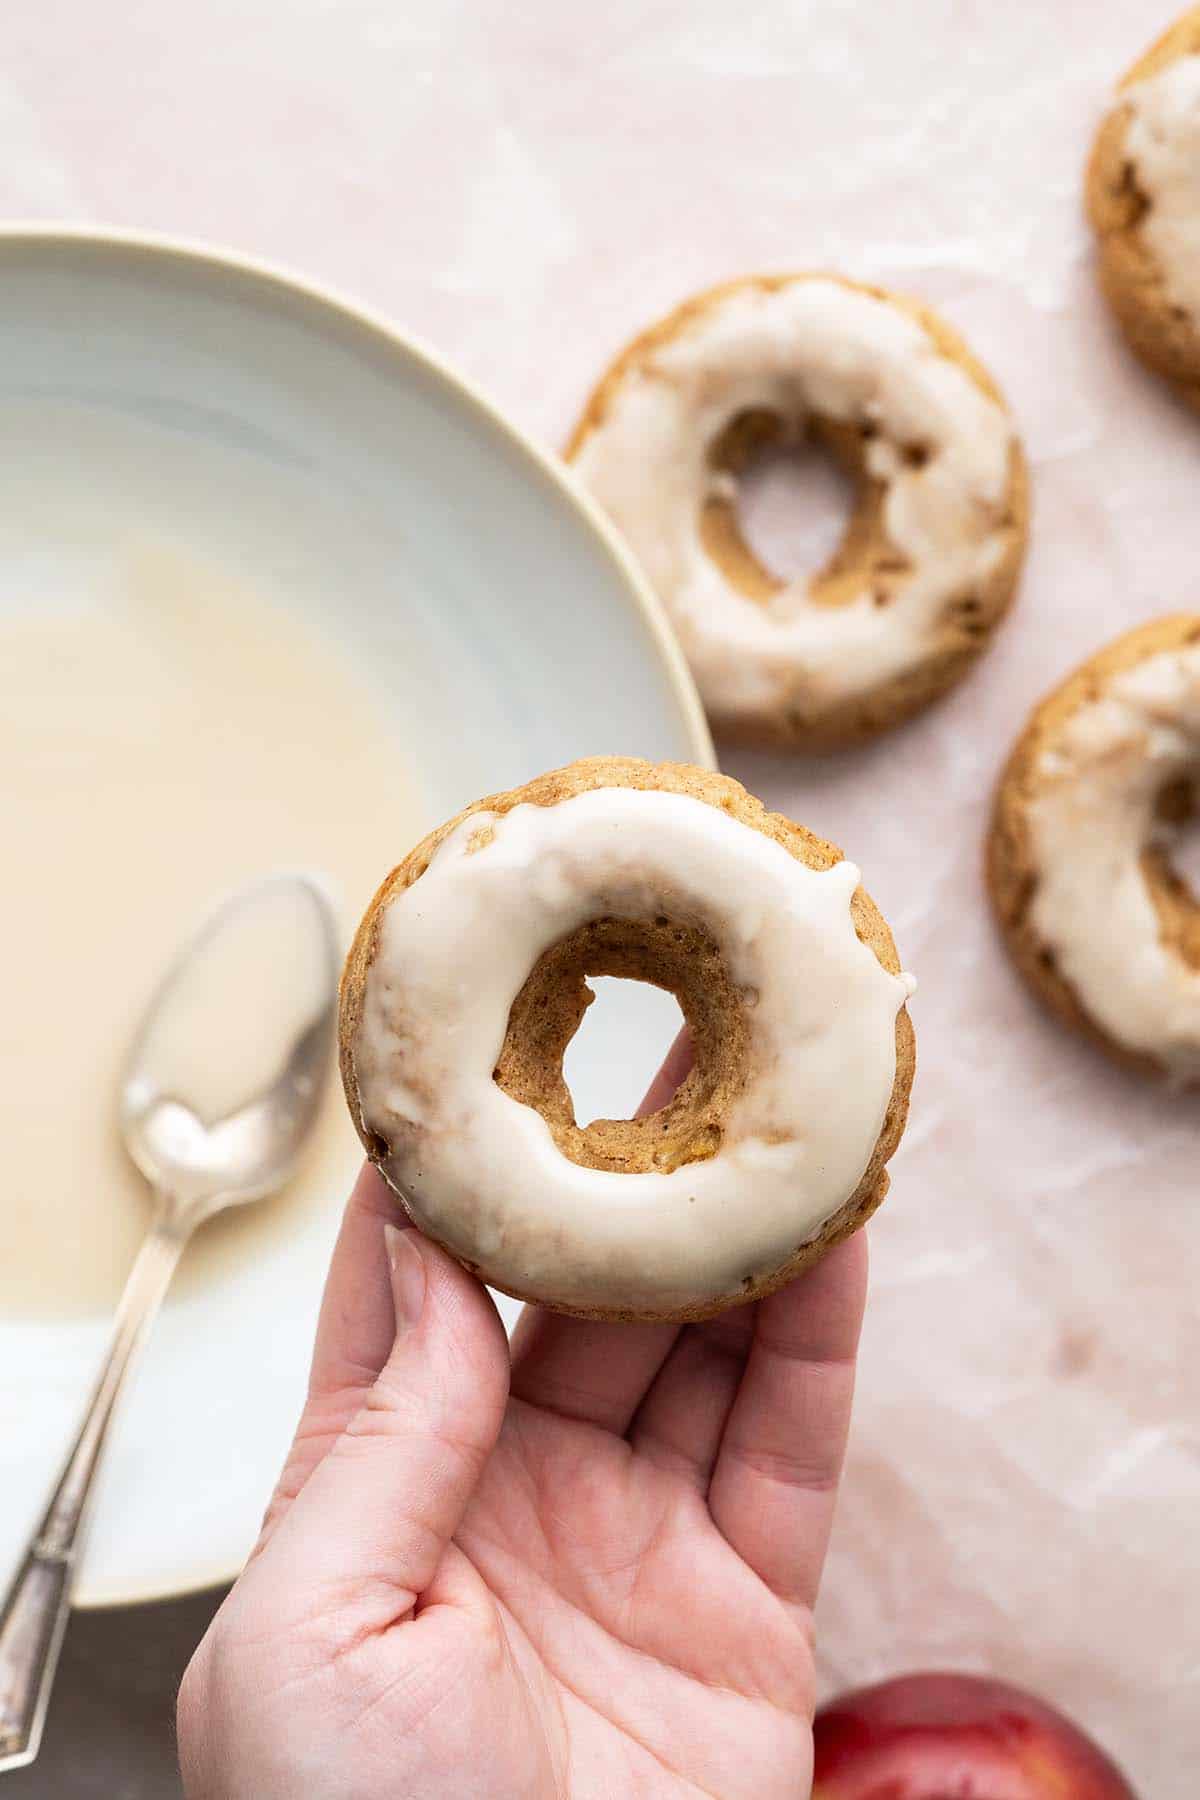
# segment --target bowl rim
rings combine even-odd
[[[358,336],[386,359],[418,370],[488,431],[501,437],[537,478],[547,485],[605,552],[630,607],[644,622],[672,692],[693,762],[708,769],[717,767],[712,739],[698,693],[663,606],[619,534],[565,463],[526,434],[471,380],[462,375],[419,337],[396,327],[385,315],[339,288],[286,265],[208,241],[163,232],[98,224],[13,219],[0,222],[0,258],[70,251],[118,266],[125,263],[131,272],[172,266],[216,285],[235,279],[276,305],[299,303],[310,318],[334,320],[348,339]],[[198,1562],[195,1574],[167,1589],[153,1582],[80,1595],[73,1604],[82,1611],[178,1601],[234,1580],[242,1565],[221,1560],[205,1565]]]

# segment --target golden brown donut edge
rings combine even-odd
[[[1200,327],[1169,299],[1163,270],[1142,237],[1140,226],[1149,204],[1124,151],[1130,114],[1119,95],[1135,83],[1155,75],[1185,55],[1200,54],[1200,7],[1193,8],[1172,24],[1119,80],[1117,97],[1096,131],[1084,181],[1086,210],[1097,240],[1099,280],[1103,293],[1131,349],[1146,366],[1165,378],[1188,405],[1200,410]]]
[[[391,899],[420,879],[441,842],[465,819],[483,810],[502,816],[520,804],[551,806],[582,792],[609,787],[655,790],[687,795],[719,809],[776,842],[808,867],[824,870],[843,860],[840,850],[780,814],[770,812],[733,779],[683,763],[652,763],[630,758],[594,756],[543,775],[521,787],[477,801],[425,837],[385,879],[364,915],[347,958],[341,982],[338,1037],[341,1073],[349,1111],[369,1159],[379,1167],[389,1147],[362,1126],[353,1050],[382,919]],[[884,1198],[889,1184],[885,1166],[898,1145],[905,1124],[915,1065],[915,1037],[906,1007],[901,1009],[896,1020],[896,1071],[886,1117],[867,1168],[853,1194],[813,1238],[755,1284],[693,1305],[668,1310],[577,1308],[496,1281],[485,1260],[458,1258],[474,1275],[516,1298],[576,1316],[602,1319],[685,1322],[712,1316],[731,1306],[758,1300],[787,1283],[864,1224]],[[852,897],[851,910],[856,932],[888,972],[900,974],[900,963],[890,929],[861,885]]]
[[[1200,614],[1178,614],[1151,621],[1129,631],[1083,662],[1034,707],[1011,751],[997,784],[985,850],[985,879],[1001,934],[1015,965],[1039,999],[1061,1020],[1126,1067],[1158,1077],[1165,1073],[1158,1059],[1120,1044],[1092,1018],[1030,925],[1029,913],[1036,886],[1036,866],[1026,812],[1036,787],[1036,769],[1043,752],[1053,745],[1066,722],[1079,707],[1099,698],[1117,675],[1164,651],[1176,650],[1200,640]],[[1148,873],[1147,877],[1163,931],[1170,931],[1172,914],[1180,907],[1180,897],[1169,883]]]
[[[927,658],[918,666],[801,724],[788,710],[764,712],[757,720],[710,718],[715,732],[726,742],[761,748],[828,750],[868,740],[925,709],[956,685],[984,652],[1014,599],[1028,535],[1030,499],[1028,469],[1022,446],[1013,433],[1006,520],[1008,539],[1004,555],[975,592],[971,613],[948,616]],[[689,298],[628,342],[597,381],[565,446],[564,457],[571,463],[605,418],[625,378],[663,346],[687,334],[727,298],[745,290],[776,291],[802,281],[828,281],[892,305],[917,321],[943,355],[958,364],[982,392],[1008,412],[1006,399],[994,379],[954,329],[922,301],[831,272],[816,270],[784,274],[761,274],[724,281]],[[871,485],[859,479],[860,496],[833,562],[845,573],[851,572],[847,552],[864,569],[889,546],[872,503]],[[863,460],[860,451],[843,458],[851,468]],[[839,437],[864,437],[857,427],[849,427]]]

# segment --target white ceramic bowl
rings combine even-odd
[[[654,598],[599,515],[561,472],[440,363],[361,311],[277,273],[210,253],[131,237],[30,231],[0,235],[0,504],[41,410],[75,411],[81,429],[56,436],[62,486],[115,484],[111,504],[170,509],[170,529],[202,553],[212,549],[299,567],[307,536],[314,560],[336,561],[340,579],[296,579],[294,604],[371,665],[395,712],[427,827],[466,801],[587,753],[612,752],[709,762],[713,753],[692,686]],[[90,1606],[168,1596],[232,1576],[249,1547],[300,1407],[317,1298],[338,1214],[357,1159],[348,1133],[344,1177],[316,1215],[279,1234],[256,1264],[168,1305],[118,1431],[79,1582],[77,1602]],[[0,1581],[16,1557],[74,1422],[107,1333],[103,1317],[0,1319]],[[660,1017],[653,996],[580,1044],[575,1093],[629,1059],[616,1033]],[[290,487],[295,503],[246,527],[246,483],[256,467]],[[203,463],[203,481],[171,481],[158,458],[130,453],[140,431]]]

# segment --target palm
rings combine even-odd
[[[493,1735],[479,1763],[479,1792],[526,1792],[531,1750],[551,1778],[538,1790],[579,1796],[717,1794],[728,1796],[804,1795],[811,1768],[811,1661],[805,1612],[782,1606],[717,1531],[696,1481],[607,1432],[513,1401],[499,1443],[427,1602],[466,1600],[480,1627],[471,1639],[485,1674],[480,1697],[495,1717],[508,1721],[501,1778]],[[507,1654],[498,1664],[489,1654],[498,1634]]]

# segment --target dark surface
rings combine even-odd
[[[31,1767],[0,1776],[0,1800],[176,1800],[181,1793],[175,1752],[174,1709],[177,1689],[190,1655],[226,1590],[221,1589],[158,1605],[76,1613],[69,1625],[39,1757]]]

